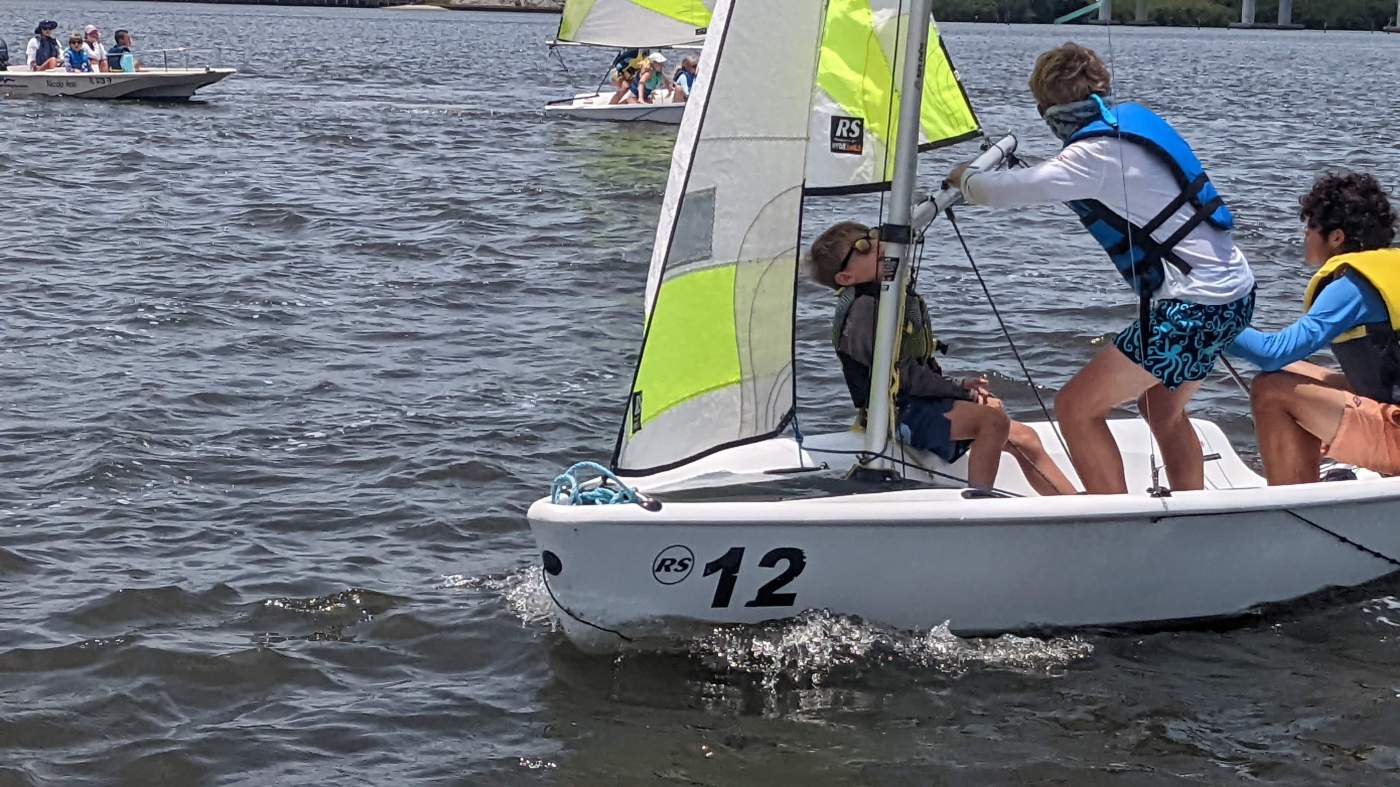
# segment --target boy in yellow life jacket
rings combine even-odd
[[[1074,493],[1074,487],[1046,453],[1035,430],[1008,417],[1000,400],[991,394],[984,377],[955,380],[945,377],[933,356],[937,343],[930,330],[926,306],[920,297],[910,292],[906,300],[906,334],[902,337],[898,365],[900,388],[896,402],[901,437],[909,446],[934,453],[950,463],[968,453],[967,481],[970,487],[989,490],[995,483],[1002,450],[1011,450],[1032,487],[1042,495]],[[864,412],[869,400],[879,295],[878,272],[880,249],[877,231],[857,222],[845,221],[833,225],[814,241],[810,250],[810,274],[815,281],[838,291],[838,302],[833,321],[832,338],[854,406]]]
[[[1306,264],[1319,267],[1304,292],[1305,315],[1281,332],[1270,334],[1246,328],[1228,350],[1263,368],[1251,387],[1251,405],[1266,473],[1270,485],[1318,482],[1321,456],[1388,474],[1400,474],[1400,341],[1400,249],[1388,248],[1395,235],[1396,217],[1385,192],[1371,174],[1327,174],[1318,179],[1311,191],[1300,199]],[[1302,360],[1329,344],[1342,369],[1340,373]]]

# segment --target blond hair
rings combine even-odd
[[[853,221],[842,221],[825,230],[811,245],[808,257],[808,269],[810,277],[817,283],[833,289],[839,289],[840,285],[834,280],[838,269],[857,241],[869,234],[870,228],[866,225]]]
[[[1051,106],[1084,100],[1095,94],[1106,96],[1111,92],[1111,78],[1108,68],[1094,51],[1070,41],[1061,46],[1043,53],[1037,58],[1029,83],[1030,90],[1042,111]]]

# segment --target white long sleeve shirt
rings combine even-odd
[[[1145,148],[1113,137],[1096,137],[1068,144],[1057,156],[1029,168],[990,172],[967,172],[959,185],[968,202],[997,207],[1011,207],[1086,199],[1094,200],[1138,226],[1147,223],[1181,192],[1170,169]],[[1243,252],[1236,246],[1230,233],[1204,222],[1196,227],[1174,248],[1177,255],[1192,268],[1188,275],[1169,263],[1164,263],[1165,281],[1154,296],[1207,305],[1226,304],[1245,296],[1254,288],[1254,278]],[[1166,241],[1196,210],[1189,204],[1180,209],[1151,235],[1155,240]]]

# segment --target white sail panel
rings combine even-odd
[[[900,45],[909,14],[901,0],[830,0],[822,40],[822,52],[813,96],[807,176],[808,193],[852,192],[887,188],[892,178],[899,109],[899,87],[906,47]],[[922,97],[920,147],[926,149],[979,136],[981,129],[940,38],[936,25],[930,25]]]
[[[556,40],[560,42],[623,48],[639,47],[654,48],[696,46],[703,40],[710,18],[714,0],[566,0]]]
[[[647,323],[636,374],[613,463],[619,472],[638,474],[672,466],[723,447],[774,435],[785,427],[793,413],[793,318],[810,92],[802,88],[814,79],[824,3],[813,0],[720,0],[701,58],[698,79],[679,132],[652,259],[647,298]]]

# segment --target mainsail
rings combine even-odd
[[[699,76],[677,139],[648,278],[644,340],[612,464],[620,474],[644,474],[674,467],[717,450],[778,435],[791,422],[795,408],[793,334],[800,227],[804,193],[886,188],[892,174],[900,62],[897,31],[907,14],[896,0],[719,0],[701,58]],[[937,37],[926,68],[940,69],[924,92],[935,91],[935,112],[924,116],[921,146],[948,143],[978,133],[977,123]]]
[[[698,45],[704,38],[715,0],[566,0],[556,38],[557,42],[623,48],[635,47],[658,48]]]

